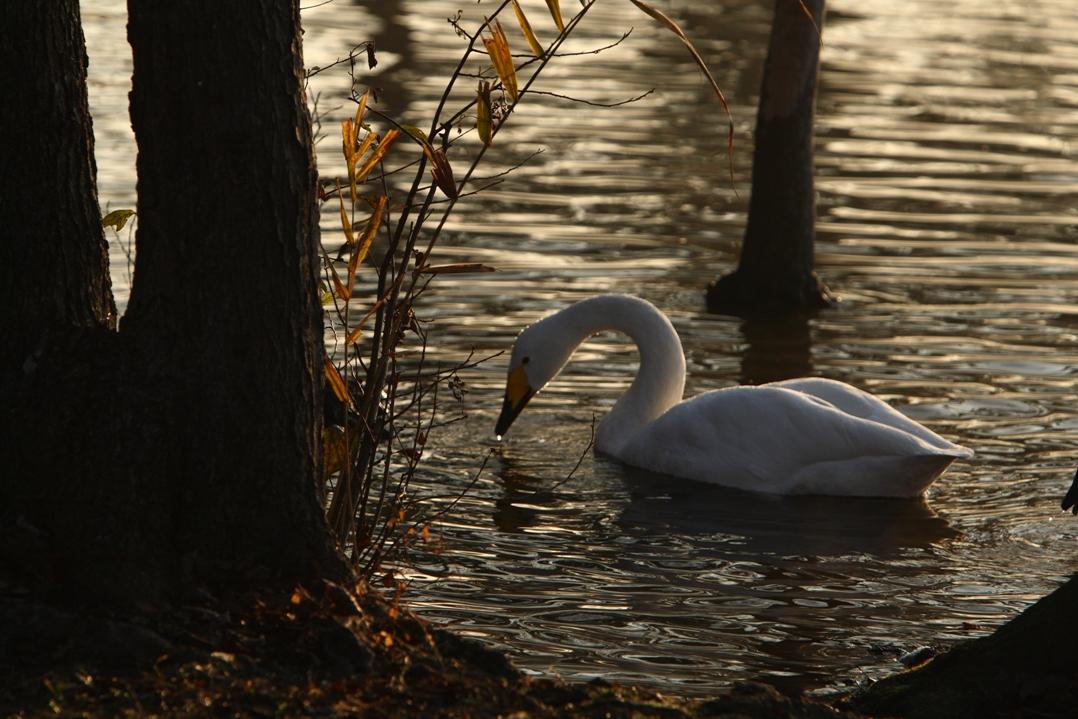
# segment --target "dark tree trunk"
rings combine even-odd
[[[0,146],[0,293],[0,324],[4,335],[0,345],[0,387],[18,379],[29,355],[37,349],[46,333],[114,325],[115,315],[109,275],[107,247],[100,223],[93,149],[93,137],[86,92],[87,59],[77,0],[50,2],[8,2],[0,5],[0,27],[5,27],[0,75],[4,98],[0,105],[0,125],[4,136]]]
[[[831,297],[814,272],[815,198],[813,179],[813,125],[824,0],[805,0],[804,7],[813,12],[811,21],[798,0],[777,0],[765,67],[757,118],[749,216],[737,270],[709,286],[707,297],[710,310],[740,314],[813,310],[831,304]]]
[[[14,467],[13,480],[0,488],[0,565],[42,591],[92,598],[164,598],[192,582],[229,585],[342,576],[345,569],[330,540],[315,492],[321,457],[321,314],[317,290],[317,212],[310,126],[303,94],[298,3],[291,0],[158,3],[130,0],[128,29],[135,59],[131,114],[139,149],[137,256],[131,302],[119,333],[101,332],[53,341],[33,372],[14,391],[0,430],[15,439],[0,449],[1,466]],[[46,187],[86,182],[37,159]],[[14,267],[22,268],[27,258],[17,255]]]
[[[139,205],[135,284],[122,328],[139,347],[141,358],[167,381],[175,394],[176,455],[163,457],[160,472],[176,481],[180,518],[175,541],[197,561],[272,567],[292,576],[309,573],[327,538],[315,492],[321,457],[321,309],[318,303],[317,210],[310,124],[304,97],[298,3],[285,0],[163,3],[131,0],[128,31],[134,57],[131,115],[138,145]]]

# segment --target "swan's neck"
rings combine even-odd
[[[581,341],[601,331],[614,330],[627,334],[636,344],[640,355],[639,370],[630,387],[619,399],[610,413],[603,418],[597,430],[596,450],[617,457],[631,442],[635,432],[658,417],[682,399],[685,379],[685,360],[679,336],[666,316],[648,302],[634,297],[610,295],[597,297],[577,303],[563,311]]]

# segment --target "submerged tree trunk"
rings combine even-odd
[[[6,28],[0,73],[5,98],[0,104],[0,126],[5,130],[0,149],[0,322],[4,335],[0,345],[0,387],[18,380],[28,360],[47,333],[113,326],[115,317],[108,266],[107,247],[100,223],[93,151],[93,137],[86,92],[87,59],[77,0],[50,2],[13,2],[0,5],[0,26]]]
[[[713,283],[706,294],[711,311],[750,314],[757,312],[805,311],[830,305],[830,294],[814,273],[815,199],[813,180],[813,126],[824,0],[777,0],[764,71],[756,127],[751,196],[747,226],[737,270]],[[812,12],[811,20],[804,10]]]
[[[7,388],[0,426],[0,466],[11,469],[10,480],[0,484],[0,570],[40,592],[89,599],[165,598],[193,583],[230,585],[344,575],[345,567],[334,549],[315,493],[320,464],[321,315],[317,295],[317,216],[310,126],[303,93],[298,2],[265,0],[226,4],[205,1],[166,4],[130,0],[129,37],[135,54],[131,117],[139,147],[137,258],[131,304],[119,330],[54,337],[31,371]],[[92,159],[85,175],[46,161],[56,150],[49,138],[39,139],[42,155],[28,170],[34,187],[93,187]],[[40,256],[18,251],[12,256],[14,272],[31,271]],[[47,18],[48,33],[77,26],[75,17]],[[33,330],[35,317],[13,315],[20,328]],[[76,119],[82,133],[89,133],[89,117]],[[91,281],[83,277],[78,291],[91,293]],[[30,286],[30,301],[44,289]],[[85,99],[85,76],[77,83]]]

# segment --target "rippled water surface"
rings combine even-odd
[[[446,360],[507,348],[521,326],[573,300],[606,290],[639,294],[668,311],[682,336],[689,364],[688,392],[808,374],[840,379],[868,389],[949,438],[976,449],[976,459],[955,464],[921,502],[754,496],[650,476],[588,454],[572,478],[563,482],[587,445],[592,417],[609,409],[631,374],[633,351],[624,338],[604,335],[586,343],[566,373],[531,404],[467,497],[452,510],[439,530],[442,552],[417,556],[408,597],[420,613],[510,651],[525,670],[646,682],[685,693],[702,693],[735,679],[763,675],[790,687],[831,688],[893,670],[901,651],[981,634],[1013,615],[1077,568],[1078,521],[1057,511],[1078,454],[1078,414],[1072,388],[1078,362],[1078,157],[1078,6],[1071,2],[829,2],[818,109],[819,271],[842,301],[838,308],[807,321],[748,322],[703,311],[702,288],[732,267],[745,220],[754,107],[770,18],[770,3],[663,3],[697,41],[734,107],[736,195],[727,180],[724,121],[680,45],[624,2],[599,2],[571,45],[574,51],[607,45],[633,26],[630,38],[613,50],[556,61],[538,88],[609,104],[656,88],[644,101],[611,110],[536,97],[500,136],[485,171],[491,175],[545,149],[498,187],[461,203],[438,250],[439,261],[479,261],[499,267],[498,274],[437,281],[421,313],[434,321],[435,354]],[[307,63],[323,66],[365,39],[378,43],[380,65],[360,81],[380,87],[382,109],[424,127],[463,44],[446,23],[459,4],[434,0],[351,4],[338,2],[305,10]],[[125,109],[130,60],[123,38],[123,2],[84,2],[102,203],[132,205],[134,152]],[[505,358],[465,373],[467,419],[436,435],[419,489],[436,505],[468,483],[491,446]],[[347,76],[328,72],[314,83],[327,128],[319,162],[324,173],[335,172],[335,122],[349,113]],[[125,256],[119,242],[112,249],[119,300],[126,295]],[[544,3],[523,2],[542,36]],[[492,4],[459,3],[472,20]]]

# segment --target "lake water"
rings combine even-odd
[[[465,373],[467,418],[434,436],[418,490],[438,505],[467,484],[490,447],[498,449],[473,489],[435,530],[442,550],[416,554],[407,598],[419,613],[508,651],[526,671],[647,683],[675,693],[701,694],[738,679],[760,676],[787,688],[833,689],[895,670],[902,651],[985,634],[1078,569],[1078,520],[1058,511],[1078,455],[1078,414],[1073,389],[1078,357],[1078,6],[1069,0],[1020,3],[833,1],[827,22],[817,117],[818,269],[842,303],[808,321],[748,322],[703,311],[705,283],[733,267],[745,220],[755,104],[772,3],[661,3],[695,39],[734,107],[736,195],[727,176],[724,118],[681,46],[626,2],[599,2],[570,45],[578,52],[607,45],[634,28],[616,49],[555,61],[537,88],[607,104],[656,89],[640,102],[609,110],[535,96],[499,135],[483,172],[491,175],[545,149],[496,188],[460,202],[435,259],[496,265],[497,274],[438,279],[421,309],[440,360],[505,349],[522,326],[571,301],[601,292],[637,293],[667,311],[683,338],[689,369],[688,392],[808,374],[844,380],[868,390],[978,455],[954,465],[920,502],[755,496],[655,477],[588,454],[571,480],[564,481],[588,443],[592,417],[607,410],[631,377],[634,349],[620,336],[601,336],[585,344],[564,375],[533,401],[502,446],[492,436],[504,375],[504,357]],[[305,9],[307,64],[323,66],[366,39],[376,41],[380,64],[360,81],[380,87],[381,109],[423,127],[464,44],[447,23],[458,3],[398,1],[362,4],[339,2]],[[130,58],[124,38],[124,2],[84,2],[102,205],[133,206],[135,154],[125,107]],[[347,75],[327,72],[312,85],[325,116],[320,170],[338,173],[336,122],[351,113]],[[126,258],[118,241],[112,251],[119,302],[127,298]],[[522,2],[542,38],[551,36],[543,2]],[[493,4],[459,3],[472,21]],[[523,51],[510,16],[509,41]]]

